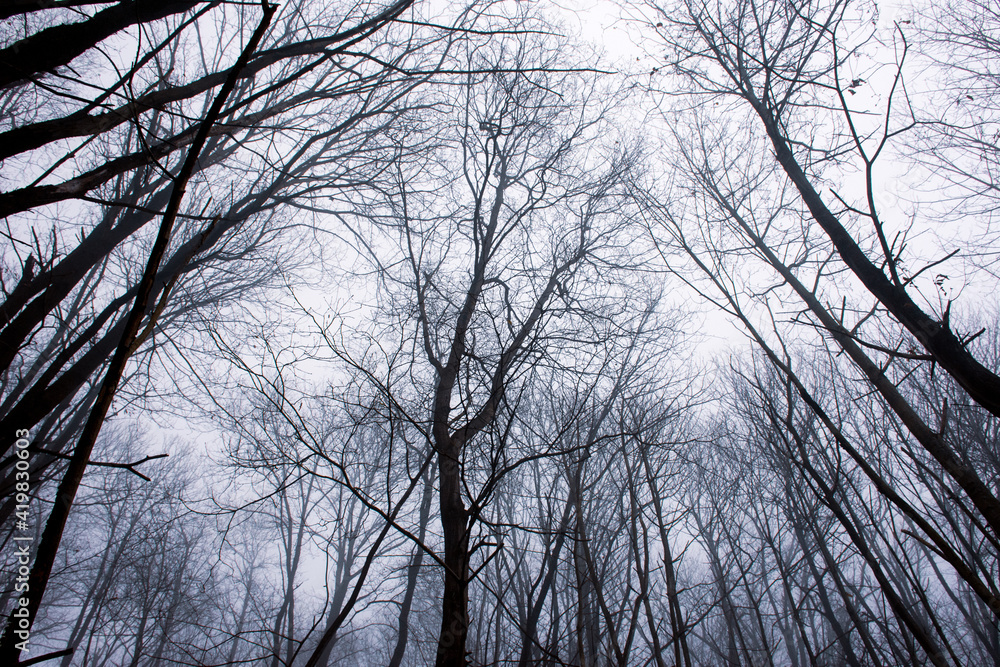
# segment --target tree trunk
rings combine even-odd
[[[407,585],[402,604],[400,609],[397,642],[390,660],[389,667],[400,667],[408,643],[409,627],[409,619],[419,574],[425,554],[422,544],[426,536],[426,530],[429,518],[433,495],[433,485],[428,473],[425,477],[425,485],[419,513],[419,521],[418,540],[421,544],[417,544],[407,575]]]
[[[451,446],[446,449],[439,450],[440,507],[444,546],[444,589],[442,599],[442,621],[435,667],[462,667],[466,664],[465,649],[469,622],[467,609],[468,595],[469,536],[467,530],[469,515],[462,498],[460,458],[462,449],[455,445],[453,438],[449,438]]]

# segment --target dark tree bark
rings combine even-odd
[[[133,345],[147,311],[161,262],[166,251],[188,182],[195,169],[197,160],[212,127],[221,112],[226,99],[235,87],[237,74],[263,38],[277,7],[265,4],[261,21],[201,124],[184,164],[176,179],[158,235],[137,290],[135,299],[98,395],[56,494],[56,499],[42,535],[28,581],[31,592],[27,609],[29,627],[36,617],[52,570],[69,514],[97,439],[120,383],[126,363],[134,350]],[[19,621],[12,613],[0,643],[0,655],[11,664],[18,664],[20,652],[15,631]]]
[[[100,11],[92,17],[77,23],[53,26],[36,33],[0,50],[0,88],[5,88],[67,64],[108,37],[132,25],[156,21],[171,15],[186,12],[201,3],[196,0],[124,0],[115,6]]]

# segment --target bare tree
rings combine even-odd
[[[364,8],[348,9],[322,37],[313,29],[325,21],[306,5],[292,7],[287,20],[258,52],[267,25],[262,23],[235,68],[226,62],[226,42],[242,38],[247,14],[237,12],[231,34],[219,3],[160,3],[145,14],[124,1],[79,23],[31,30],[5,51],[4,63],[14,75],[5,80],[11,128],[5,132],[5,166],[31,165],[19,175],[25,184],[2,194],[13,251],[4,254],[7,267],[21,272],[14,289],[5,289],[0,365],[4,370],[4,422],[25,430],[48,419],[45,432],[59,447],[34,461],[34,487],[46,480],[45,468],[63,460],[78,429],[86,423],[85,436],[76,447],[58,493],[60,500],[35,566],[33,605],[38,605],[68,509],[130,356],[181,317],[218,306],[243,290],[256,290],[281,276],[275,271],[254,272],[252,259],[272,261],[266,246],[280,236],[274,228],[284,198],[316,177],[330,184],[329,154],[351,142],[367,142],[400,111],[396,102],[434,71],[401,73],[401,67],[421,67],[414,54],[443,33],[400,34],[401,42],[378,34],[412,4],[403,1],[368,13]],[[89,67],[103,40],[128,38],[123,32],[138,20],[144,31],[139,55],[114,85],[96,91],[73,67]],[[74,224],[56,224],[50,238],[40,240],[29,223],[40,207],[73,198],[94,204],[104,216],[91,231],[76,238]],[[205,52],[192,80],[178,83],[172,76],[196,32],[218,29],[219,50]],[[319,101],[340,118],[315,136],[297,136],[294,117]],[[130,275],[148,240],[141,229],[165,208],[164,222],[141,285]],[[60,179],[68,160],[104,163],[52,186],[44,179]],[[28,57],[55,34],[63,35],[65,48],[51,50],[52,61]],[[202,203],[182,211],[184,189],[194,176],[206,179],[195,186]],[[78,393],[115,353],[101,391]],[[20,104],[29,90],[50,102],[41,115]],[[222,173],[230,191],[213,195],[209,182]],[[227,263],[249,269],[246,282],[233,281]],[[353,72],[342,67],[344,57],[368,64]],[[56,151],[60,141],[81,138],[62,155]],[[105,147],[119,142],[121,155],[108,160]],[[187,305],[171,308],[178,294],[191,297]],[[67,66],[72,76],[42,70]],[[358,160],[344,167],[357,175]]]
[[[470,52],[462,68],[474,72],[461,80],[440,121],[446,129],[435,136],[437,148],[419,165],[400,161],[395,189],[371,204],[366,220],[356,214],[346,220],[359,254],[371,259],[390,311],[415,338],[413,370],[428,401],[409,414],[427,410],[428,420],[418,420],[437,455],[440,519],[442,523],[444,586],[437,664],[465,665],[469,586],[478,569],[472,558],[491,559],[498,546],[479,522],[503,476],[529,454],[514,448],[515,412],[537,367],[569,362],[571,351],[587,344],[587,321],[607,305],[583,301],[583,289],[621,241],[621,220],[613,214],[619,184],[630,165],[627,158],[611,155],[610,166],[588,176],[579,162],[602,124],[606,104],[597,102],[595,85],[582,76],[564,72],[553,50],[529,35],[507,45]],[[406,404],[384,379],[380,382],[395,403]],[[554,346],[558,339],[571,346],[561,351]],[[402,250],[403,262],[394,258]]]
[[[929,266],[904,276],[900,266],[902,247],[890,242],[875,200],[875,166],[889,142],[916,124],[903,97],[902,79],[907,47],[905,36],[899,36],[897,70],[878,123],[870,128],[848,98],[865,79],[852,75],[848,59],[868,38],[860,15],[847,3],[837,1],[807,7],[792,3],[759,8],[746,2],[727,9],[700,2],[682,2],[679,14],[654,5],[652,9],[670,50],[670,64],[692,92],[716,99],[738,100],[747,106],[765,133],[774,157],[814,222],[821,228],[843,263],[878,302],[926,352],[930,358],[954,378],[978,404],[1000,417],[1000,377],[973,357],[962,335],[951,331],[949,306],[939,315],[928,314],[906,291],[915,277]],[[819,171],[827,160],[850,161],[864,172],[864,184],[858,196],[845,198],[835,193],[839,214],[829,207],[817,189]],[[810,121],[801,117],[803,110],[825,108],[833,111],[824,121],[833,124],[834,132],[829,141],[812,141],[807,129],[800,141],[798,131]],[[871,224],[873,248],[866,249],[868,232],[850,232],[855,220]],[[983,508],[992,517],[996,510]]]

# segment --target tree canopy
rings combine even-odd
[[[462,3],[180,0],[10,0],[0,11],[0,496],[4,664],[325,666],[330,665],[819,666],[1000,665],[1000,244],[996,221],[1000,167],[1000,10],[987,0],[958,0],[893,7],[852,0],[618,0],[586,8],[497,0]]]

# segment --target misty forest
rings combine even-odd
[[[895,665],[1000,666],[1000,3],[990,0],[284,0],[3,0],[0,16],[0,664],[71,667],[256,666],[878,667]]]

